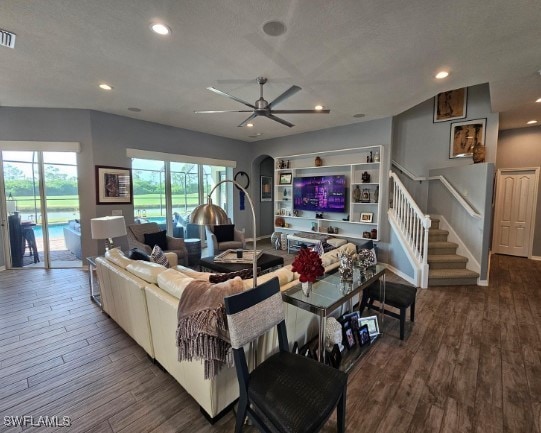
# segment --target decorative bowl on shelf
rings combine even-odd
[[[285,225],[285,221],[284,218],[281,217],[277,217],[275,220],[275,226],[282,227],[286,226]]]

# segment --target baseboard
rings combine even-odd
[[[377,263],[381,265],[388,269],[392,272],[405,280],[414,286],[418,286],[414,278],[406,274],[394,267],[388,264],[379,262]]]
[[[7,270],[6,269],[6,267],[4,266],[0,266],[0,272]]]
[[[541,261],[541,256],[531,256],[530,259],[536,261]]]
[[[489,285],[488,280],[482,280],[478,279],[477,281],[477,285],[480,286],[487,286]]]

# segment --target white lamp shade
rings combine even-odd
[[[107,216],[105,217],[95,218],[91,219],[91,234],[93,239],[107,239],[114,238],[127,235],[126,230],[125,220],[123,216]]]

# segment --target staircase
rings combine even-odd
[[[429,230],[428,243],[428,255],[427,260],[429,265],[428,286],[446,286],[469,285],[477,285],[479,274],[466,268],[468,258],[455,254],[458,246],[455,242],[447,242],[449,231],[439,229],[439,219],[431,219],[432,224]]]

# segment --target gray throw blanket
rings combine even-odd
[[[237,277],[222,283],[214,284],[201,280],[193,280],[187,285],[180,298],[177,313],[178,324],[176,334],[176,342],[178,349],[178,361],[197,359],[204,360],[205,379],[213,378],[219,371],[222,366],[228,362],[228,355],[230,347],[230,343],[224,304],[224,297],[244,291],[244,287],[241,279]]]

